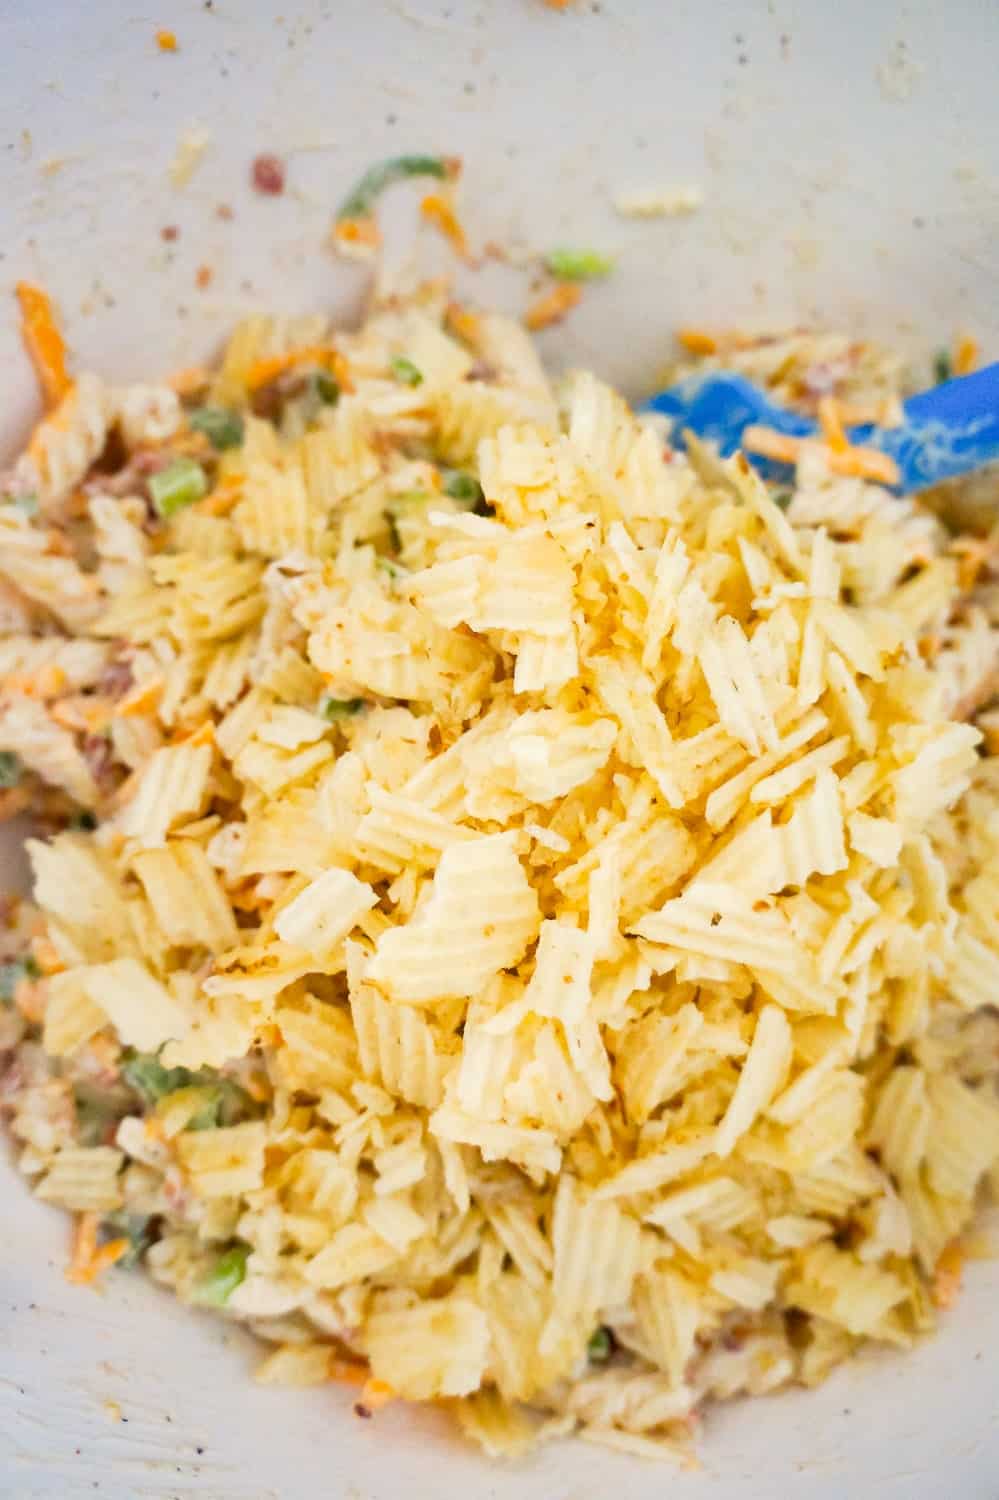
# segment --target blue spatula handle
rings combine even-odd
[[[899,493],[910,493],[999,461],[999,366],[998,362],[968,376],[956,378],[908,399],[903,406],[903,423],[897,427],[859,426],[848,430],[850,443],[879,449],[894,458],[900,472]],[[724,456],[739,448],[746,426],[760,423],[790,437],[816,436],[819,427],[810,418],[775,404],[757,387],[740,375],[722,372],[708,372],[690,378],[652,397],[646,407],[672,418],[677,442],[685,429],[716,443]],[[751,453],[746,456],[769,477],[779,475],[783,467]]]

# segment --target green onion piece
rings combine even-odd
[[[935,355],[933,361],[933,373],[937,384],[945,383],[953,378],[953,365],[950,353],[945,349],[940,349]]]
[[[330,375],[323,371],[317,371],[312,378],[313,389],[320,400],[325,404],[335,406],[339,400],[341,392],[338,382]]]
[[[11,751],[0,751],[0,789],[10,789],[18,784],[23,774],[23,765],[17,754]]]
[[[217,1307],[225,1306],[232,1294],[245,1278],[247,1261],[252,1248],[244,1244],[236,1244],[217,1258],[213,1266],[205,1272],[193,1289],[192,1299],[201,1305]]]
[[[229,1078],[219,1077],[217,1082],[203,1085],[204,1103],[188,1122],[185,1129],[195,1131],[231,1126],[253,1117],[257,1112],[252,1100],[242,1087]]]
[[[166,1095],[179,1089],[203,1082],[205,1077],[182,1067],[168,1069],[163,1066],[155,1055],[132,1052],[126,1056],[120,1071],[126,1082],[148,1104],[154,1104]]]
[[[12,497],[11,503],[27,517],[33,518],[39,514],[39,503],[37,495],[32,491]]]
[[[97,817],[92,811],[84,809],[73,814],[69,821],[69,828],[75,831],[85,831],[90,832],[96,830],[98,823]]]
[[[786,511],[789,507],[793,498],[793,491],[784,489],[772,493],[771,498],[774,504],[782,510]]]
[[[30,954],[23,958],[0,963],[0,1003],[9,1005],[13,1003],[16,988],[21,979],[37,980],[40,976],[40,970],[36,961]]]
[[[336,215],[338,220],[364,218],[369,216],[379,195],[392,184],[408,178],[421,177],[435,177],[443,180],[449,176],[449,164],[445,158],[431,155],[403,155],[376,163],[365,172],[341,204]]]
[[[484,498],[481,485],[476,477],[463,471],[453,471],[445,477],[443,488],[447,495],[469,509],[474,509]]]
[[[375,560],[375,565],[378,570],[387,574],[390,579],[396,579],[408,576],[409,570],[393,560],[383,556],[378,556]]]
[[[153,1216],[134,1214],[121,1210],[108,1215],[103,1219],[101,1227],[108,1239],[127,1238],[131,1247],[114,1264],[121,1269],[130,1269],[140,1262],[147,1249],[154,1243],[156,1236],[153,1230]]]
[[[168,518],[202,498],[207,491],[207,480],[202,466],[188,457],[180,457],[149,478],[149,490],[156,510],[163,518]]]
[[[420,385],[423,380],[422,373],[414,363],[405,356],[398,355],[391,358],[391,367],[396,379],[401,383],[414,387]]]
[[[216,450],[221,451],[240,446],[244,435],[244,424],[242,416],[238,413],[225,408],[212,406],[203,406],[191,412],[189,418],[189,424],[195,430],[204,434]]]
[[[600,1326],[592,1334],[587,1345],[587,1357],[590,1362],[596,1364],[606,1363],[610,1357],[613,1348],[611,1336],[607,1328]]]
[[[337,699],[325,694],[320,701],[319,713],[330,722],[338,722],[356,716],[366,706],[363,698],[346,699]]]
[[[545,263],[549,271],[559,279],[576,280],[598,279],[608,276],[613,269],[614,263],[612,258],[593,250],[561,248],[552,251],[545,257]]]

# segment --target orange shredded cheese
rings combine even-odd
[[[106,729],[112,718],[112,708],[110,702],[103,698],[88,698],[83,694],[54,703],[49,710],[50,717],[62,727],[75,731],[79,731],[92,735],[100,734]]]
[[[561,282],[539,298],[527,309],[523,320],[526,327],[532,331],[537,331],[562,321],[567,315],[581,301],[582,289],[577,283]]]
[[[423,217],[436,226],[451,243],[460,257],[465,258],[468,252],[466,233],[456,215],[453,206],[445,196],[434,193],[425,196],[421,201],[420,210]]]
[[[829,447],[839,453],[845,452],[850,445],[843,424],[843,420],[839,404],[834,397],[826,396],[819,399],[817,415],[824,440]]]
[[[371,1377],[365,1380],[361,1392],[361,1403],[371,1411],[375,1411],[385,1406],[397,1398],[397,1392],[389,1383],[375,1377]]]
[[[175,372],[168,378],[167,383],[180,397],[187,397],[195,395],[209,384],[210,376],[204,368],[199,366],[190,366]]]
[[[226,476],[200,503],[200,508],[207,513],[213,515],[226,515],[237,504],[243,493],[244,475],[240,472],[235,472]]]
[[[343,246],[364,250],[375,250],[381,245],[381,235],[376,221],[371,217],[338,219],[333,227],[333,240]]]
[[[171,30],[161,29],[156,32],[156,44],[160,51],[165,52],[175,52],[179,49],[176,34]]]
[[[39,968],[43,975],[49,975],[61,972],[65,967],[55,946],[47,936],[37,935],[31,941],[32,954]]]
[[[66,348],[50,298],[42,288],[23,281],[17,283],[16,290],[20,305],[22,318],[22,337],[34,365],[46,401],[49,406],[56,406],[73,385],[66,367]]]
[[[842,453],[814,439],[801,439],[788,436],[766,426],[752,424],[743,431],[742,445],[745,450],[784,463],[797,464],[808,451],[820,453],[832,473],[863,478],[890,486],[897,485],[900,477],[898,467],[893,459],[879,450],[861,446],[848,446]]]
[[[363,1388],[369,1377],[369,1369],[366,1364],[354,1363],[331,1356],[328,1368],[328,1376],[329,1380]]]
[[[210,745],[214,743],[215,735],[215,725],[210,719],[206,719],[194,728],[190,730],[183,730],[172,738],[171,745],[183,744],[193,748],[203,745]]]
[[[137,684],[118,702],[117,713],[123,717],[144,716],[150,713],[157,705],[165,687],[165,679],[160,675],[155,675],[143,683]]]
[[[980,352],[978,343],[974,338],[968,335],[960,335],[955,343],[952,359],[953,372],[955,376],[963,376],[972,372],[977,366]]]
[[[676,335],[677,341],[690,353],[697,355],[709,355],[717,352],[719,345],[717,337],[703,329],[692,327],[678,329]]]
[[[941,1254],[935,1267],[932,1285],[932,1294],[935,1305],[942,1308],[947,1308],[953,1305],[962,1288],[963,1254],[961,1247],[953,1241]]]
[[[470,346],[476,347],[481,336],[481,318],[457,302],[449,302],[446,312],[446,323],[449,329]]]
[[[349,391],[353,389],[346,360],[337,350],[329,346],[315,345],[301,347],[280,355],[258,359],[251,364],[246,381],[249,391],[256,391],[296,367],[311,363],[323,366],[329,370],[343,390]]]

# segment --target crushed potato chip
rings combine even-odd
[[[21,1165],[41,1197],[79,1215],[94,1274],[99,1216],[146,1214],[145,1264],[184,1301],[225,1307],[274,1343],[257,1376],[267,1384],[355,1383],[362,1413],[392,1398],[448,1402],[463,1432],[495,1456],[565,1433],[644,1456],[679,1453],[704,1403],[822,1379],[864,1341],[907,1346],[959,1291],[960,1240],[999,1161],[999,805],[994,706],[999,582],[980,538],[948,539],[929,512],[807,457],[787,494],[693,440],[682,455],[592,373],[551,385],[522,326],[455,307],[438,284],[379,300],[361,329],[332,336],[323,318],[246,320],[193,400],[180,383],[115,389],[84,373],[40,425],[6,481],[0,513],[9,599],[0,648],[0,734],[6,811],[34,807],[53,834],[28,841],[35,892],[11,926],[0,992],[18,1053],[2,1090]],[[760,338],[690,329],[682,342],[703,364],[729,363],[805,409],[897,400],[896,363],[856,340],[806,333]],[[142,499],[150,450],[200,476],[171,516],[149,515]]]

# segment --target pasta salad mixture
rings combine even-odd
[[[51,409],[3,481],[0,508],[0,769],[3,813],[31,812],[32,900],[6,899],[0,991],[0,1106],[33,1191],[75,1216],[70,1279],[111,1281],[136,1261],[180,1298],[246,1324],[269,1346],[257,1378],[287,1384],[346,1381],[362,1417],[393,1397],[447,1404],[464,1431],[495,1456],[565,1433],[652,1456],[686,1446],[707,1403],[822,1378],[867,1342],[910,1347],[954,1297],[976,1207],[999,1182],[999,721],[994,704],[999,597],[990,538],[950,532],[928,511],[860,478],[831,477],[814,453],[780,487],[692,442],[685,453],[589,372],[552,384],[520,326],[455,304],[434,284],[376,302],[360,331],[332,333],[324,319],[251,318],[236,329],[219,367],[127,389],[69,374],[45,297],[22,288],[29,340],[45,376]],[[847,340],[804,334],[727,351],[789,400],[893,401],[900,377],[889,358]]]

